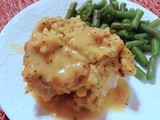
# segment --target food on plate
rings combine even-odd
[[[22,73],[24,80],[27,84],[26,93],[32,92],[37,96],[41,97],[45,102],[49,102],[53,98],[57,96],[68,95],[72,96],[72,102],[71,106],[77,111],[83,109],[87,109],[90,111],[96,111],[100,110],[105,97],[109,91],[117,86],[117,80],[122,77],[129,76],[136,74],[136,69],[133,63],[133,57],[130,51],[125,45],[118,35],[110,33],[110,28],[101,29],[94,27],[90,27],[85,24],[80,18],[80,16],[76,16],[78,17],[68,19],[64,19],[60,17],[52,18],[46,17],[39,21],[30,38],[25,45],[25,54],[23,63],[25,67]]]
[[[154,56],[160,55],[160,31],[156,27],[160,25],[160,17],[155,20],[151,22],[147,20],[148,21],[142,21],[141,18],[143,17],[144,13],[143,11],[139,9],[127,8],[127,4],[123,2],[121,3],[117,2],[117,0],[110,0],[110,3],[107,3],[107,0],[101,0],[101,1],[97,3],[93,3],[93,1],[91,0],[87,0],[80,8],[76,9],[77,3],[78,2],[73,2],[70,6],[66,16],[66,18],[76,17],[74,16],[80,15],[82,20],[89,26],[96,27],[103,29],[107,28],[105,27],[110,27],[111,31],[111,33],[115,33],[118,34],[125,44],[131,51],[135,51],[135,47],[143,57],[142,57],[138,55],[133,53],[135,57],[135,60],[143,67],[148,67],[148,63],[149,61],[144,53],[151,53],[153,57]],[[153,77],[146,77],[151,75],[148,74],[149,73],[149,69],[147,70],[147,74],[139,68],[140,67],[135,67],[137,68],[137,72],[136,76],[138,79],[141,78],[140,80],[144,80],[145,78],[148,80],[154,80],[156,75],[155,73]],[[147,61],[144,64],[140,61],[143,61],[142,58],[143,58]],[[143,72],[143,78],[139,75]],[[142,72],[139,73],[139,71],[142,71]]]

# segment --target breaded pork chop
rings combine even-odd
[[[78,17],[69,19],[64,19],[60,17],[52,18],[47,17],[42,19],[37,25],[32,34],[29,40],[25,45],[24,68],[22,74],[27,85],[26,93],[31,92],[43,98],[44,101],[49,101],[55,96],[67,94],[71,94],[73,97],[73,101],[78,111],[81,108],[86,108],[91,111],[95,111],[100,109],[103,101],[109,90],[116,87],[118,78],[121,77],[134,75],[136,72],[135,67],[133,63],[133,57],[129,50],[126,47],[121,39],[115,34],[111,34],[109,28],[103,30],[86,26],[84,22],[83,23],[79,16]]]

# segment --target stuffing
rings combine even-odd
[[[32,34],[29,40],[25,45],[24,65],[24,69],[22,73],[24,80],[27,84],[26,93],[32,92],[37,95],[41,97],[45,102],[50,101],[53,97],[61,95],[69,94],[73,96],[74,108],[79,111],[81,108],[85,108],[91,111],[95,111],[100,110],[103,101],[109,90],[117,86],[117,80],[121,77],[134,75],[137,72],[133,63],[133,57],[129,50],[128,50],[119,36],[115,34],[111,34],[109,28],[104,29],[104,30],[87,26],[79,17],[68,19],[64,19],[60,17],[52,18],[47,17],[42,19],[37,25]]]

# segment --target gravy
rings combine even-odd
[[[73,110],[71,106],[72,106],[72,99],[71,95],[65,95],[53,98],[54,99],[49,102],[44,102],[42,98],[38,97],[36,97],[36,99],[40,106],[46,110],[47,110],[48,113],[54,113],[58,120],[60,119],[71,120],[90,120],[97,119],[101,117],[105,116],[106,112],[110,110],[118,111],[122,111],[128,104],[129,99],[130,95],[130,88],[127,82],[119,78],[117,86],[115,89],[110,90],[108,94],[105,98],[104,102],[103,102],[101,110],[96,112],[91,112],[85,109],[82,110],[78,112],[78,111]]]

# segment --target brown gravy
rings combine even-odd
[[[97,119],[103,116],[105,116],[106,112],[110,110],[122,111],[128,104],[129,99],[130,95],[130,88],[127,82],[121,79],[119,81],[118,79],[118,84],[116,88],[111,90],[110,91],[107,96],[106,96],[104,101],[102,105],[102,109],[99,111],[95,112],[91,112],[85,109],[82,109],[84,110],[78,112],[72,109],[71,104],[71,102],[70,102],[72,98],[68,95],[64,95],[57,98],[54,98],[52,101],[48,102],[44,102],[40,97],[36,97],[36,99],[39,105],[46,110],[47,110],[48,113],[54,113],[58,120],[60,119],[64,119],[64,118],[68,120],[90,120]]]

